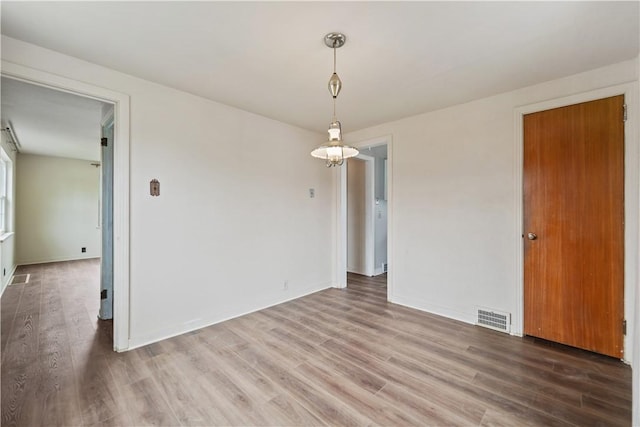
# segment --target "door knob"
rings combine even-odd
[[[535,233],[531,233],[531,232],[527,234],[527,236],[529,240],[535,240],[537,239],[537,235]]]

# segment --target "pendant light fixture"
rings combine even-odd
[[[328,88],[333,100],[333,117],[328,129],[329,137],[327,143],[323,144],[312,151],[311,155],[316,158],[325,159],[327,167],[340,166],[344,163],[344,159],[350,158],[358,155],[358,150],[352,147],[343,144],[341,124],[337,119],[336,114],[336,99],[342,87],[342,83],[336,72],[336,49],[342,47],[346,41],[346,37],[341,33],[330,33],[325,36],[324,41],[327,46],[333,49],[334,68],[333,73],[328,83]]]

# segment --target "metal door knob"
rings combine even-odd
[[[537,235],[534,233],[528,233],[527,236],[529,240],[535,240],[537,239]]]

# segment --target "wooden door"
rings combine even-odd
[[[623,354],[624,225],[624,150],[623,95],[524,115],[524,280],[525,334],[620,358]]]

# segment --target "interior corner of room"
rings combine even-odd
[[[640,41],[639,2],[574,2],[223,3],[213,2],[2,3],[0,186],[0,280],[3,374],[30,378],[23,396],[15,386],[1,400],[19,400],[18,410],[2,413],[17,424],[39,424],[49,416],[56,424],[311,425],[321,424],[456,425],[640,424]],[[49,345],[69,359],[43,369],[37,352]],[[55,374],[66,380],[38,394],[34,371],[47,387]],[[335,20],[335,7],[341,8],[340,28],[311,32]],[[145,25],[153,12],[158,25]]]

